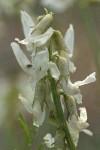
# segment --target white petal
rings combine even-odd
[[[87,129],[83,129],[82,131],[90,136],[93,136],[93,133],[89,130]]]
[[[70,123],[71,128],[73,128],[73,130],[79,130],[79,126],[78,121],[75,115],[73,115],[69,123]]]
[[[83,85],[91,83],[96,81],[96,76],[95,78],[96,74],[94,71],[93,73],[86,77],[87,78],[82,81],[78,81],[73,84],[78,87]]]
[[[34,27],[35,24],[34,23],[32,19],[25,11],[21,11],[21,19],[24,33],[24,34],[26,38],[29,33],[30,31],[30,28]]]
[[[49,134],[47,134],[43,137],[44,141],[44,142],[48,148],[53,148],[54,146],[55,139],[50,135],[52,134],[47,133]]]
[[[16,58],[19,64],[25,72],[31,75],[32,73],[32,69],[31,68],[27,68],[28,65],[31,65],[31,63],[21,49],[17,43],[13,42],[12,44],[11,42],[11,46],[15,55]]]
[[[43,124],[45,117],[45,113],[46,115],[45,110],[45,105],[42,112],[42,110],[41,106],[39,102],[40,101],[35,101],[33,107],[33,125],[35,122],[35,124],[40,126],[41,125]]]
[[[25,99],[20,93],[18,97],[20,99],[25,108],[29,113],[33,114],[32,105],[31,101],[30,101],[26,99]]]
[[[76,68],[73,62],[69,60],[68,63],[69,61],[69,70],[72,74],[73,73],[76,71]]]
[[[79,108],[80,112],[80,119],[82,123],[83,121],[83,123],[87,121],[87,112],[85,107],[81,107]]]
[[[46,42],[50,39],[53,34],[54,30],[51,28],[50,28],[46,30],[46,32],[40,35],[37,35],[35,38],[33,35],[33,38],[31,34],[30,40],[33,44],[35,47],[39,47],[45,44],[46,44]]]
[[[34,36],[32,35],[31,34],[24,39],[20,41],[17,41],[20,43],[27,46],[27,45],[31,45],[31,49],[35,48],[33,47],[38,47],[42,46],[47,43],[47,42],[51,37],[53,34],[54,30],[52,28],[48,28],[45,33],[38,35]]]
[[[25,39],[21,40],[20,41],[17,37],[16,39],[18,42],[19,43],[25,45],[29,44],[30,42],[30,37],[28,35]]]
[[[70,24],[69,28],[66,33],[64,38],[65,42],[66,45],[71,55],[72,53],[73,55],[74,43],[74,31],[73,26],[74,25]]]
[[[77,146],[79,138],[79,127],[78,122],[75,116],[73,114],[72,118],[68,124],[68,127],[71,134],[71,136],[75,145],[76,146]]]
[[[79,93],[80,93],[80,89],[75,86],[74,85],[71,81],[69,77],[68,80],[68,82],[64,81],[64,79],[61,80],[62,84],[61,82],[63,90],[67,93],[66,94],[72,95],[73,96]]]
[[[33,122],[33,125],[39,128],[39,125],[37,123]]]
[[[49,59],[49,55],[47,47],[44,51],[42,51],[38,52],[34,58],[32,64],[33,62],[33,68],[36,69],[37,69],[41,71],[47,71],[48,67]]]
[[[36,124],[40,126],[41,125],[42,125],[45,119],[46,114],[45,107],[45,105],[43,109],[41,112],[37,117],[37,119]]]
[[[51,62],[49,63],[49,67],[52,77],[56,79],[57,81],[59,79],[60,73],[60,72],[57,67],[55,63]]]
[[[75,95],[74,96],[74,97],[77,103],[80,104],[82,103],[82,95],[83,94],[79,93]]]
[[[34,70],[34,72],[30,81],[32,89],[34,90],[35,87],[38,81],[42,79],[46,74],[46,72],[44,71]]]

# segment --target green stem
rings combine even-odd
[[[99,61],[100,57],[99,59],[100,47],[99,42],[97,37],[97,33],[95,29],[96,29],[92,18],[90,10],[88,6],[82,6],[82,4],[78,1],[80,0],[78,0],[77,5],[79,10],[82,17],[82,19],[84,23],[85,27],[87,31],[87,32],[90,42],[93,52],[94,56],[97,69],[98,73],[100,73],[100,59]]]
[[[75,150],[76,149],[72,139],[67,125],[66,120],[64,116],[63,110],[61,105],[60,98],[60,97],[57,92],[56,82],[54,78],[51,77],[50,79],[51,89],[52,93],[55,106],[56,110],[57,116],[61,124],[61,127],[62,125],[64,132],[65,130],[65,135],[68,145],[69,149],[71,150]]]

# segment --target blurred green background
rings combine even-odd
[[[29,150],[24,135],[23,131],[18,121],[18,115],[20,111],[23,114],[27,122],[28,126],[30,126],[30,133],[34,136],[33,139],[39,137],[36,133],[36,128],[31,127],[32,121],[32,116],[26,112],[17,97],[19,92],[25,95],[30,94],[27,86],[28,82],[28,77],[24,73],[19,66],[17,62],[10,46],[10,44],[17,36],[19,39],[23,39],[23,34],[20,17],[20,10],[25,10],[34,18],[40,15],[44,14],[44,7],[39,0],[0,0],[0,150]],[[67,8],[61,12],[54,10],[54,19],[52,25],[54,28],[61,31],[64,36],[66,31],[69,26],[69,24],[73,24],[75,32],[75,41],[73,61],[77,68],[76,72],[70,76],[73,82],[75,81],[84,79],[86,76],[95,71],[97,72],[97,81],[94,83],[85,86],[81,88],[83,96],[83,104],[80,106],[85,106],[87,110],[88,116],[88,121],[90,125],[89,129],[93,132],[93,137],[90,137],[81,132],[78,146],[77,150],[100,150],[100,85],[99,87],[100,81],[100,7],[99,0],[76,0]],[[51,10],[50,7],[48,4],[48,9]]]

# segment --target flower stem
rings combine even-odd
[[[72,139],[67,125],[66,120],[64,116],[63,110],[61,105],[60,98],[60,97],[57,92],[56,82],[54,78],[51,77],[50,80],[52,94],[55,106],[56,110],[57,116],[61,124],[60,124],[63,129],[65,132],[65,137],[67,141],[69,149],[72,150],[76,150],[75,146]]]

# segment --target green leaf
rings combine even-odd
[[[32,142],[28,128],[25,120],[21,114],[19,114],[18,119],[19,122],[24,132],[24,134],[28,145],[31,149]]]
[[[38,149],[36,150],[42,150],[44,148],[44,144],[42,142],[38,147]]]

